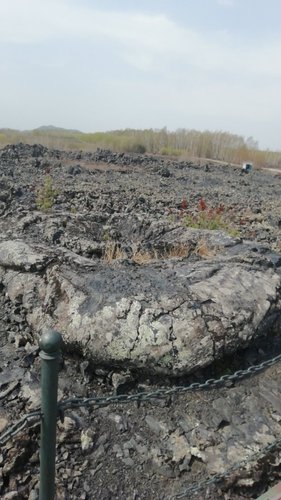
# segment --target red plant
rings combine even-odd
[[[186,198],[183,198],[181,202],[181,208],[182,210],[186,210],[188,205],[187,202]]]
[[[217,214],[221,214],[222,213],[225,211],[225,208],[223,204],[221,204],[217,207],[216,212]]]
[[[205,211],[207,207],[206,203],[202,197],[199,201],[199,208],[201,211]]]
[[[245,219],[241,218],[240,217],[239,224],[242,225],[246,225],[247,223],[247,221]]]

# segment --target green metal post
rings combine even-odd
[[[55,496],[55,468],[56,446],[57,404],[58,378],[58,373],[60,353],[60,348],[62,340],[61,334],[51,329],[46,329],[39,340],[41,363],[41,404],[42,414],[41,431],[40,454],[40,485],[39,500],[54,500]]]

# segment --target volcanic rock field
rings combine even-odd
[[[234,373],[278,356],[281,352],[281,173],[254,169],[249,175],[231,165],[171,159],[158,156],[117,153],[101,149],[93,153],[54,150],[38,145],[16,144],[0,150],[0,434],[23,415],[40,407],[40,364],[38,341],[45,328],[53,328],[61,333],[64,341],[59,376],[59,400],[81,397],[129,394],[175,388]],[[58,423],[56,481],[58,499],[142,500],[179,498],[228,499],[256,498],[281,478],[281,452],[272,445],[281,438],[281,364],[277,362],[238,381],[229,379],[216,387],[123,404],[68,409]],[[12,438],[0,449],[0,495],[2,499],[38,499],[39,443],[39,426],[34,424]],[[187,489],[214,474],[222,474],[223,479],[189,493]],[[246,459],[243,467],[235,466]]]

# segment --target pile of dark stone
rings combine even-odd
[[[103,150],[92,152],[50,150],[40,145],[16,144],[0,150],[0,337],[1,357],[0,380],[0,433],[24,414],[40,406],[38,339],[46,325],[58,329],[64,337],[63,361],[60,369],[59,398],[65,398],[104,394],[130,393],[201,381],[253,365],[280,354],[281,310],[281,249],[280,242],[281,208],[281,177],[269,172],[255,170],[245,177],[238,168],[209,163],[202,165],[150,155],[124,154]],[[93,410],[85,408],[66,411],[63,422],[58,423],[57,478],[57,498],[144,499],[162,499],[171,497],[210,474],[223,473],[234,464],[278,439],[280,430],[280,368],[278,364],[252,377],[214,390],[188,394],[140,404],[114,405]],[[34,425],[6,443],[0,453],[0,496],[5,499],[34,499],[38,498],[39,428]],[[255,498],[279,478],[279,455],[277,451],[247,468],[235,471],[227,480],[202,491],[196,498],[227,499]],[[229,227],[214,230],[191,227],[202,199],[210,210],[222,206],[230,222]],[[44,212],[38,203],[38,192],[43,189],[46,178],[50,178],[54,193],[52,207]]]

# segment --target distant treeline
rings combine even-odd
[[[227,132],[221,131],[216,132],[181,129],[172,132],[165,129],[154,129],[138,130],[130,129],[91,133],[85,133],[53,127],[42,127],[31,131],[19,131],[8,129],[0,129],[0,147],[12,143],[23,142],[31,144],[40,143],[51,148],[64,149],[95,150],[99,148],[122,152],[150,153],[185,158],[205,158],[237,164],[246,161],[252,161],[256,166],[281,168],[281,153],[268,150],[260,150],[256,141],[251,137],[247,138]]]

